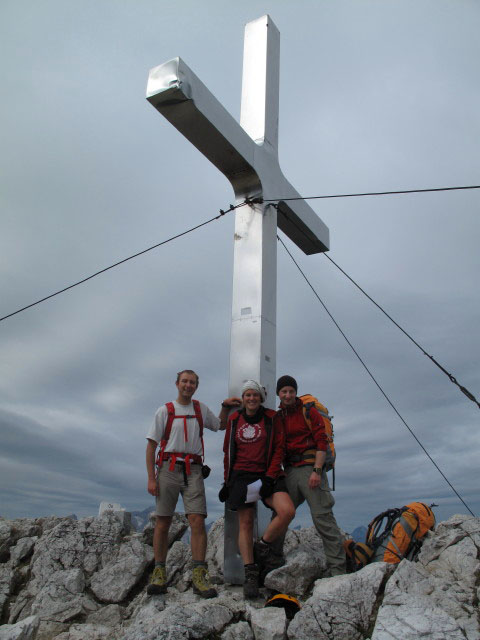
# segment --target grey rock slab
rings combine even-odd
[[[93,518],[86,518],[76,521],[72,519],[63,520],[51,529],[37,541],[31,563],[32,574],[35,580],[36,589],[49,580],[49,575],[59,570],[75,568],[82,568],[86,573],[90,574],[106,565],[118,552],[118,545],[122,539],[122,524],[110,513],[109,516],[101,519]]]
[[[192,557],[190,548],[181,541],[175,541],[169,550],[167,556],[166,565],[168,584],[171,585],[176,585],[177,582],[183,578],[183,574],[187,569],[190,574],[191,568],[191,563]],[[188,580],[190,583],[190,576],[188,575]]]
[[[36,616],[31,616],[19,622],[11,625],[7,624],[0,627],[0,640],[35,640],[40,621],[40,619]]]
[[[249,624],[244,621],[240,621],[229,626],[224,630],[220,637],[220,640],[254,640],[254,636]]]
[[[101,625],[111,627],[115,627],[121,624],[125,616],[125,608],[116,604],[109,604],[90,614],[87,618],[86,622],[95,625]]]
[[[216,574],[223,577],[224,553],[224,516],[220,516],[212,525],[208,533],[207,542],[207,549],[206,560],[211,570]]]
[[[313,526],[294,530],[289,530],[285,538],[284,547],[284,553],[286,557],[299,546],[307,547],[311,549],[312,551],[321,553],[324,558],[323,542],[316,530]]]
[[[61,633],[67,631],[69,626],[68,624],[54,621],[40,620],[39,626],[35,640],[51,640]]]
[[[355,574],[337,576],[316,581],[312,595],[292,620],[288,629],[288,638],[300,640],[307,638],[315,638],[319,640],[359,640],[364,638],[373,621],[378,595],[385,581],[394,570],[394,566],[386,563],[372,563]]]
[[[229,623],[233,616],[232,612],[227,606],[218,603],[215,598],[210,600],[187,604],[182,606],[177,602],[167,607],[162,611],[152,615],[148,618],[144,615],[137,616],[132,625],[124,631],[121,640],[155,640],[183,638],[203,638],[208,637],[215,633],[218,634]]]
[[[92,598],[82,592],[86,584],[82,569],[70,569],[63,571],[58,571],[49,576],[49,581],[43,585],[34,598],[31,607],[32,613],[37,614],[42,621],[65,623],[96,610],[98,606]]]
[[[117,632],[113,632],[112,628],[108,626],[104,626],[97,624],[85,623],[87,624],[73,624],[68,631],[61,633],[55,637],[55,640],[113,640],[116,636]]]
[[[10,522],[2,519],[0,521],[0,562],[3,563],[9,560],[10,554],[10,547],[12,543],[12,526]]]
[[[151,548],[143,543],[137,536],[121,545],[118,555],[102,569],[93,575],[91,579],[90,587],[97,598],[104,602],[117,603],[122,601],[141,578],[147,565],[153,560],[153,552]]]
[[[24,537],[19,539],[14,546],[11,547],[10,552],[10,561],[12,566],[16,566],[26,559],[33,551],[35,544],[38,539],[38,536],[31,537]]]
[[[286,623],[287,621],[284,609],[269,607],[256,610],[251,613],[251,624],[255,640],[284,640],[286,637]]]
[[[387,583],[383,602],[378,614],[374,632],[372,639],[378,640],[385,637],[386,630],[397,629],[408,623],[410,631],[404,636],[406,640],[412,640],[416,637],[424,637],[440,638],[442,633],[447,634],[443,637],[460,637],[475,640],[480,639],[480,630],[478,616],[476,588],[472,587],[467,574],[465,582],[455,579],[452,572],[450,581],[443,572],[439,576],[432,573],[423,565],[404,560],[399,564],[395,573]],[[462,546],[467,540],[463,539],[455,547]],[[444,553],[454,548],[448,547]]]
[[[294,594],[300,596],[307,592],[315,581],[323,576],[326,570],[326,561],[322,550],[315,550],[308,546],[300,544],[289,553],[286,559],[286,564],[278,569],[271,571],[266,577],[264,582],[266,587],[283,593]]]

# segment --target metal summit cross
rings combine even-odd
[[[147,88],[147,100],[216,166],[231,182],[238,205],[247,199],[255,199],[255,204],[246,205],[236,210],[235,230],[229,395],[239,395],[243,381],[253,378],[261,382],[267,390],[267,406],[275,406],[276,341],[277,226],[308,255],[329,249],[329,230],[304,200],[289,200],[300,196],[283,175],[278,160],[279,69],[280,34],[270,17],[264,16],[247,24],[245,32],[240,125],[236,122],[191,70],[179,57],[150,70]],[[226,546],[225,579],[237,583],[243,567],[234,562],[228,567]],[[277,208],[263,200],[276,199]]]

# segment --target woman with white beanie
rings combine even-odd
[[[273,558],[274,554],[271,545],[274,540],[284,535],[295,514],[294,506],[287,492],[282,467],[284,452],[284,439],[283,430],[274,428],[273,421],[275,411],[265,408],[262,404],[265,400],[265,389],[255,380],[247,380],[242,387],[242,408],[231,415],[228,420],[224,444],[224,484],[219,495],[221,502],[226,501],[226,507],[237,512],[239,525],[238,545],[245,569],[245,579],[243,587],[245,597],[254,598],[258,596],[258,587],[266,567],[270,569],[283,563],[281,558]],[[254,506],[259,497],[275,513],[260,541],[253,544]],[[259,487],[258,493],[254,490]]]

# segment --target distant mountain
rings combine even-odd
[[[355,528],[351,534],[352,537],[355,542],[365,542],[365,537],[367,532],[367,528],[364,526],[359,526]]]
[[[149,521],[149,517],[151,512],[155,509],[151,506],[141,511],[135,511],[131,512],[132,522],[133,527],[139,532],[142,532],[144,528]]]

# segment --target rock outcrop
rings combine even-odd
[[[167,595],[148,597],[145,590],[153,560],[152,540],[153,522],[148,523],[143,533],[134,532],[126,515],[107,511],[97,518],[53,518],[0,520],[0,640],[144,640],[202,638],[229,640],[326,639],[333,640],[450,639],[479,640],[480,554],[480,519],[455,515],[427,536],[417,562],[403,561],[395,566],[384,563],[374,563],[351,575],[328,577],[321,541],[313,528],[289,531],[285,544],[286,565],[268,574],[261,598],[245,603],[241,587],[223,584],[223,517],[210,528],[207,559],[211,576],[218,589],[218,597],[206,601],[193,594],[191,587],[191,551],[181,540],[187,528],[186,517],[176,514],[170,531],[167,564],[169,586]],[[281,608],[264,608],[265,601],[275,591],[291,594],[301,601],[302,609],[289,621]]]

